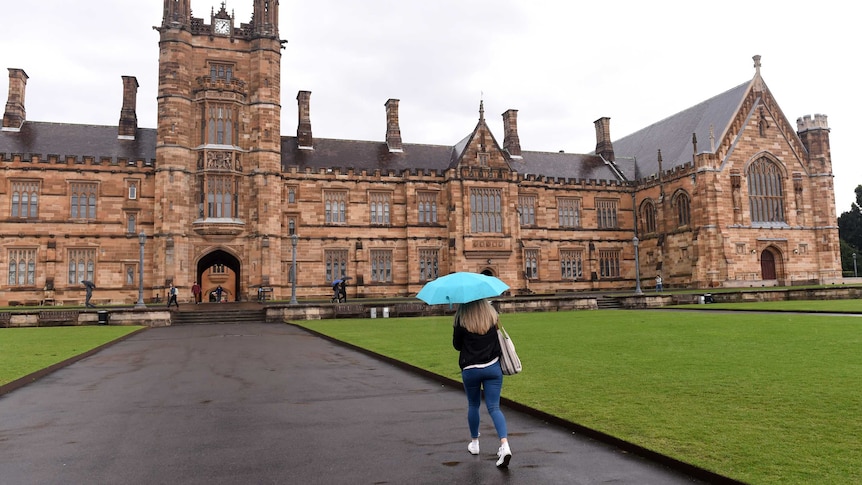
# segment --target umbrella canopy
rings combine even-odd
[[[429,304],[446,304],[465,303],[485,298],[498,296],[510,287],[498,278],[477,273],[463,272],[456,272],[436,279],[426,284],[417,295],[417,298]]]
[[[95,288],[95,286],[93,282],[86,280],[82,280],[81,282],[86,288],[93,289]]]

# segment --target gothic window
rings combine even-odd
[[[131,213],[127,215],[127,233],[130,234],[134,234],[137,232],[136,229],[136,214],[132,213]]]
[[[371,282],[392,282],[392,250],[370,250],[371,266]]]
[[[221,81],[226,83],[230,83],[233,77],[233,67],[230,65],[214,63],[210,65],[210,74],[211,82],[216,83],[214,82]]]
[[[437,202],[438,196],[438,192],[418,192],[418,220],[419,224],[435,224],[438,220],[438,206]]]
[[[438,250],[434,249],[420,249],[419,254],[419,280],[424,282],[433,280],[437,278],[439,273]]]
[[[673,206],[675,207],[676,211],[678,226],[681,227],[686,226],[690,224],[690,197],[684,192],[680,192],[675,195],[673,202]]]
[[[347,276],[346,272],[348,252],[347,250],[327,250],[324,252],[325,270],[325,282],[331,282],[342,277]]]
[[[370,195],[370,223],[373,225],[386,225],[390,224],[390,208],[391,194],[384,192],[372,192]]]
[[[237,179],[232,176],[222,176],[209,174],[205,179],[206,189],[206,218],[234,218],[238,217],[238,199],[239,183]]]
[[[292,186],[288,187],[287,188],[287,203],[290,204],[295,204],[296,202],[296,196],[297,188]]]
[[[95,219],[96,215],[96,208],[98,184],[94,183],[76,182],[70,184],[71,199],[70,202],[70,216],[74,219]]]
[[[620,276],[620,250],[601,250],[598,252],[599,256],[599,260],[600,276],[603,278],[614,278]]]
[[[766,158],[761,158],[749,165],[747,176],[751,217],[752,222],[781,223],[785,221],[784,213],[783,184],[780,166]]]
[[[96,249],[70,249],[68,255],[69,255],[68,264],[68,284],[73,285],[79,285],[83,280],[94,282]]]
[[[134,181],[130,181],[128,184],[128,199],[131,200],[136,200],[137,198],[138,186],[138,182]]]
[[[583,278],[583,250],[560,250],[561,279],[569,279],[573,280]]]
[[[480,232],[502,233],[502,225],[502,197],[500,189],[486,188],[470,189],[470,212],[471,232],[475,233]]]
[[[8,278],[7,282],[9,286],[31,286],[35,285],[36,249],[11,249],[8,253]]]
[[[519,221],[521,226],[536,226],[536,203],[537,199],[535,195],[521,195],[519,198],[519,204],[518,208],[519,216]]]
[[[641,206],[641,216],[642,228],[645,234],[656,233],[656,208],[654,203],[650,200],[645,200]]]
[[[580,227],[580,199],[574,198],[559,198],[557,201],[559,225],[562,228],[576,228]]]
[[[346,215],[347,191],[324,191],[324,198],[325,223],[330,225],[335,224],[344,224],[346,221]]]
[[[235,111],[232,107],[220,104],[211,104],[207,106],[206,123],[207,135],[206,144],[231,145],[235,145],[234,132],[235,120],[234,122]]]
[[[597,199],[596,203],[597,219],[598,229],[609,229],[618,227],[617,214],[617,207],[618,203],[617,200]]]
[[[525,279],[538,279],[538,271],[539,249],[524,249],[525,275]]]
[[[226,273],[226,269],[225,265],[221,264],[214,264],[214,265],[210,267],[210,270],[211,274],[224,274]]]
[[[36,218],[38,214],[39,182],[34,181],[16,181],[12,183],[11,192],[12,199],[11,212],[11,217],[20,218]]]

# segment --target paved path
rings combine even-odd
[[[0,480],[4,485],[31,484],[425,484],[455,483],[470,484],[657,484],[697,483],[692,479],[504,407],[510,430],[513,458],[508,471],[495,468],[496,437],[486,411],[482,408],[482,452],[478,457],[467,454],[466,402],[462,392],[318,337],[286,324],[222,324],[149,329],[27,386],[0,397]]]

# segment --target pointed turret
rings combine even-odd
[[[278,8],[279,4],[278,0],[255,0],[254,4],[253,21],[255,35],[262,37],[278,37]]]
[[[188,28],[191,23],[191,8],[190,4],[191,0],[164,0],[164,10],[162,27],[169,28]]]

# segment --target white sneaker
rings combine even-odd
[[[507,468],[510,461],[512,454],[509,446],[507,442],[501,445],[497,453],[498,457],[496,464],[497,468]]]
[[[477,441],[471,441],[468,445],[468,451],[473,455],[478,455],[480,452],[479,442]]]

